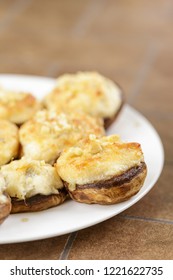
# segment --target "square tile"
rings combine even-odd
[[[0,26],[1,24],[11,9],[12,10],[19,2],[19,0],[12,0],[14,1],[8,0],[4,0],[6,1],[0,1]]]
[[[64,247],[67,237],[67,235],[62,236],[48,239],[47,239],[36,241],[21,243],[0,245],[0,259],[3,260],[47,260],[55,260],[59,259],[59,257]]]
[[[166,46],[163,48],[161,48],[159,53],[154,64],[150,70],[144,83],[144,84],[138,93],[132,101],[133,105],[141,110],[146,110],[149,112],[158,114],[165,114],[173,117],[173,106],[171,101],[173,97],[172,98],[173,85],[172,80],[173,68],[172,64],[173,56],[173,51],[170,46]]]
[[[147,221],[131,220],[124,219],[119,217],[115,217],[105,222],[87,229],[80,231],[69,254],[69,259],[74,260],[95,260],[99,259],[108,260],[118,260],[129,259],[133,260],[138,259],[144,260],[145,259],[173,259],[173,223],[172,225],[157,223]]]
[[[100,16],[95,18],[88,28],[88,34],[92,34],[90,35],[98,37],[105,35],[105,38],[120,38],[124,37],[129,40],[133,40],[137,41],[140,40],[144,41],[148,40],[159,39],[161,36],[165,38],[165,33],[167,33],[167,23],[171,17],[169,14],[170,5],[169,0],[163,1],[159,0],[149,1],[146,2],[145,0],[140,1],[134,0],[131,1],[121,0],[118,1],[110,0],[104,2],[105,4],[100,12]]]
[[[75,26],[78,19],[85,11],[86,7],[90,4],[90,0],[83,1],[79,0],[74,1],[70,4],[68,0],[61,1],[53,0],[49,1],[45,0],[39,0],[35,1],[31,1],[31,2],[27,9],[16,18],[11,27],[11,31],[15,30],[20,33],[24,38],[27,33],[27,37],[31,38],[34,37],[44,37],[48,40],[54,37],[56,37],[62,34],[70,34],[71,29]]]

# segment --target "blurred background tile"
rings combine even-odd
[[[37,260],[41,259],[40,260],[46,259],[57,260],[63,250],[66,240],[68,236],[64,234],[64,236],[57,237],[43,240],[28,242],[13,244],[8,244],[0,245],[0,259],[3,260]]]
[[[134,220],[129,220],[124,218],[116,217],[100,224],[79,232],[69,255],[69,259],[85,259],[99,259],[115,260],[128,259],[173,259],[173,233],[172,229],[173,225],[154,222]]]
[[[152,67],[149,70],[144,83],[141,87],[140,90],[131,100],[133,105],[140,110],[154,113],[160,118],[163,114],[165,115],[169,115],[173,117],[173,109],[172,102],[169,101],[172,99],[172,90],[173,86],[172,77],[172,68],[173,52],[171,46],[166,46],[158,49],[157,59],[153,63]]]

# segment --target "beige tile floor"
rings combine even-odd
[[[172,171],[173,167],[173,134],[172,130],[173,116],[173,84],[172,80],[173,70],[173,34],[172,30],[173,18],[173,1],[169,0],[162,1],[112,0],[73,0],[69,1],[47,0],[0,0],[0,73],[17,73],[48,76],[55,77],[64,72],[82,70],[96,70],[113,79],[121,85],[125,92],[127,101],[145,115],[155,126],[162,138],[166,153],[164,170],[160,178],[150,193],[135,205],[116,217],[87,229],[67,235],[44,240],[18,244],[0,245],[0,259],[173,259],[173,193],[172,189],[173,181]]]

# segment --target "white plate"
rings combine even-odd
[[[0,227],[0,244],[20,242],[36,240],[65,234],[91,226],[114,216],[128,208],[144,197],[153,186],[157,180],[163,168],[164,156],[163,147],[160,139],[157,133],[150,123],[139,113],[128,105],[126,105],[118,119],[111,127],[108,132],[108,134],[119,133],[124,141],[136,141],[141,143],[145,158],[146,163],[148,167],[148,174],[144,185],[138,194],[129,200],[125,202],[114,205],[107,206],[95,205],[88,205],[82,204],[72,201],[68,201],[61,205],[41,212],[16,214],[10,215]],[[0,85],[13,89],[27,90],[32,92],[39,98],[43,97],[53,86],[56,80],[49,78],[28,76],[16,75],[0,75]]]

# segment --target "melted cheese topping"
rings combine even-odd
[[[81,111],[90,114],[94,116],[98,116],[102,118],[109,118],[114,116],[119,109],[122,101],[121,92],[120,88],[114,83],[110,80],[104,77],[97,73],[93,72],[82,72],[75,74],[67,74],[62,76],[57,79],[56,86],[50,94],[45,97],[44,102],[48,109],[55,110],[59,112],[63,111],[66,112],[76,111]]]
[[[74,145],[82,138],[87,137],[90,133],[94,133],[99,137],[104,135],[105,132],[103,127],[103,123],[101,119],[97,119],[82,113],[78,113],[67,115],[63,113],[59,114],[49,111],[44,110],[37,113],[32,120],[29,121],[22,126],[19,131],[20,141],[22,145],[23,153],[27,158],[40,160],[44,160],[51,163],[52,161],[56,160],[60,153],[63,149]]]
[[[112,178],[113,176],[117,176],[122,174],[131,168],[139,165],[143,160],[143,154],[139,143],[122,143],[118,136],[114,135],[105,137],[98,139],[92,135],[87,139],[81,141],[78,146],[67,149],[63,152],[57,161],[56,167],[59,174],[61,178],[65,181],[69,183],[69,188],[74,189],[76,184],[82,185]]]
[[[19,200],[23,200],[39,194],[45,195],[56,194],[58,193],[58,189],[61,189],[63,186],[62,182],[55,168],[47,164],[43,161],[27,160],[29,159],[21,158],[23,159],[14,161],[7,165],[1,167],[0,175],[4,178],[6,187],[6,191],[11,197],[15,197],[19,199]]]
[[[0,120],[0,166],[5,164],[9,162],[12,159],[17,156],[18,153],[19,143],[18,129],[16,125],[11,123],[8,121],[4,120]]]
[[[41,106],[39,102],[36,99],[36,98],[29,93],[19,92],[15,92],[1,88],[0,89],[0,119],[6,119],[11,121],[17,124],[20,124],[26,121],[31,118],[34,113],[39,110]]]
[[[3,203],[5,203],[7,200],[7,198],[4,194],[5,189],[6,189],[5,185],[5,181],[3,177],[1,175],[0,178],[0,204]]]

